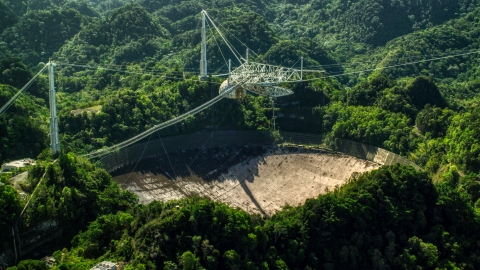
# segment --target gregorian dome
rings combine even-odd
[[[225,80],[221,85],[219,89],[219,94],[221,94],[226,91],[234,87],[235,89],[225,96],[226,98],[235,99],[240,99],[245,97],[246,95],[246,91],[243,86],[239,85],[230,85],[228,80]]]

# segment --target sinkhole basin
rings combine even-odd
[[[232,206],[240,208],[247,212],[270,216],[286,204],[294,206],[304,203],[306,199],[313,198],[343,184],[355,173],[363,173],[380,167],[381,165],[373,162],[341,154],[335,154],[320,150],[313,150],[300,147],[247,146],[230,146],[202,149],[185,150],[159,155],[153,158],[145,159],[137,163],[128,165],[118,170],[113,174],[113,178],[125,189],[138,195],[140,203],[148,203],[155,200],[166,201],[195,196],[207,197],[213,200],[220,201]]]

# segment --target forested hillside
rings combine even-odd
[[[53,157],[49,153],[48,77],[43,74],[0,118],[0,162],[26,157],[39,158],[39,164],[31,169],[26,190],[31,192],[44,171],[48,173],[21,224],[26,230],[53,220],[61,226],[74,228],[54,248],[69,248],[55,253],[59,269],[85,269],[103,259],[123,261],[128,269],[222,269],[413,268],[479,268],[479,237],[474,228],[479,225],[480,111],[478,107],[480,46],[480,2],[476,0],[439,1],[419,0],[270,0],[212,1],[134,0],[0,0],[0,100],[2,105],[30,80],[50,58],[56,63],[56,85],[62,155]],[[271,218],[256,217],[213,201],[197,199],[139,206],[132,194],[121,191],[106,173],[78,156],[125,140],[149,128],[195,108],[216,96],[223,77],[211,77],[206,81],[198,81],[200,54],[200,11],[205,8],[241,56],[250,48],[249,60],[298,68],[303,57],[305,70],[305,82],[281,85],[294,91],[294,95],[276,99],[277,126],[280,130],[322,134],[327,146],[333,147],[335,138],[345,138],[384,148],[409,158],[425,169],[416,173],[410,168],[394,166],[353,178],[349,184],[298,207],[288,207]],[[273,131],[271,104],[268,97],[250,95],[240,100],[226,100],[159,133],[163,136],[207,130],[259,129]],[[0,239],[8,239],[7,234],[25,202],[10,184],[5,175],[0,186],[0,213],[8,213],[8,218],[1,221]],[[227,59],[233,59],[233,69],[239,64],[209,23],[207,42],[208,67],[211,74],[228,73]],[[26,269],[36,261],[24,261],[16,269]],[[0,240],[0,251],[9,244]]]
[[[52,166],[47,169],[57,171],[58,166],[65,171],[62,176],[72,173],[79,179],[74,182],[57,182],[57,173],[44,184],[49,196],[40,196],[35,202],[35,211],[46,210],[41,216],[72,212],[71,216],[59,215],[60,227],[73,225],[71,232],[84,227],[84,221],[91,221],[91,214],[99,215],[97,219],[89,224],[88,228],[73,238],[71,248],[55,251],[53,255],[57,263],[52,269],[90,269],[97,261],[108,260],[119,262],[127,269],[368,269],[383,269],[392,268],[411,269],[417,267],[429,269],[444,268],[476,269],[480,266],[479,253],[480,236],[475,230],[479,225],[477,202],[480,197],[477,175],[461,177],[453,166],[439,183],[434,184],[426,172],[416,172],[412,167],[390,166],[355,177],[345,185],[315,199],[308,199],[303,207],[286,207],[271,218],[252,215],[207,199],[196,198],[164,203],[154,202],[148,205],[137,205],[125,211],[115,212],[131,204],[133,196],[115,195],[117,186],[111,183],[105,172],[84,170],[90,166],[70,155],[63,157],[59,165]],[[40,262],[33,260],[23,260],[16,269],[39,269]],[[16,205],[12,202],[12,191],[6,186],[3,197],[11,209]],[[76,207],[68,208],[80,202],[90,211],[86,212]],[[62,192],[54,191],[56,185],[53,181],[65,185]],[[98,198],[98,202],[80,200],[84,196],[91,198]],[[28,218],[29,223],[41,217],[37,214]],[[80,167],[75,171],[70,171],[71,165]],[[91,185],[98,185],[99,189],[90,190]]]

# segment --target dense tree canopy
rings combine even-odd
[[[27,94],[19,98],[0,118],[0,135],[1,133],[0,160],[2,163],[9,160],[27,157],[34,158],[47,146],[47,141],[46,120],[44,116],[47,112],[44,100]],[[17,93],[17,89],[7,85],[0,84],[0,103],[4,104],[13,96]]]
[[[92,259],[105,254],[112,259],[131,262],[126,269],[174,269],[178,268],[189,269],[329,269],[333,268],[352,269],[409,268],[415,267],[430,268],[458,267],[463,268],[476,268],[480,263],[477,259],[479,235],[474,228],[479,225],[473,202],[480,196],[474,179],[467,177],[461,180],[446,177],[441,184],[434,185],[426,173],[417,172],[411,167],[391,166],[355,177],[346,185],[318,198],[307,200],[304,206],[286,207],[271,218],[260,218],[209,200],[196,198],[164,203],[156,202],[143,206],[138,206],[126,212],[101,216],[89,225],[88,230],[76,236],[68,256],[58,256],[58,262],[67,267],[92,264]],[[455,222],[459,218],[464,222]]]
[[[54,246],[61,247],[69,244],[70,239],[80,231],[85,229],[89,222],[95,220],[97,216],[126,210],[133,206],[137,200],[135,195],[127,191],[122,190],[106,171],[96,167],[89,162],[70,153],[62,156],[55,162],[49,160],[40,161],[28,170],[28,179],[18,184],[23,191],[31,194],[38,183],[37,191],[32,195],[28,209],[21,218],[19,215],[26,201],[10,183],[8,174],[1,175],[0,188],[0,213],[2,217],[0,224],[0,236],[2,247],[1,252],[10,247],[12,240],[12,229],[24,231],[34,230],[39,226],[46,226],[45,230],[49,229],[48,224],[54,221],[57,233],[55,237],[46,240],[45,248],[50,249]],[[18,269],[40,269],[29,265],[36,265],[36,262],[26,262],[18,265]]]
[[[18,214],[21,209],[21,203],[18,192],[10,185],[8,179],[3,178],[1,183],[0,181],[0,213],[2,217],[0,221],[0,236],[2,240],[2,246],[5,239],[8,239],[11,234],[11,229],[14,225],[18,218]]]
[[[3,2],[0,2],[0,33],[4,31],[3,30],[13,25],[17,22],[18,18]]]
[[[58,64],[55,70],[60,133],[63,152],[52,164],[48,150],[48,78],[43,74],[0,118],[0,161],[39,156],[41,161],[29,170],[29,178],[21,187],[29,196],[45,171],[46,175],[19,226],[27,231],[44,222],[54,221],[65,230],[56,248],[69,248],[54,252],[58,269],[87,269],[99,260],[110,259],[125,262],[127,269],[315,269],[480,268],[478,225],[480,152],[478,95],[480,87],[479,74],[480,2],[476,0],[442,1],[340,0],[244,0],[240,1],[106,0],[0,0],[0,106],[7,102],[51,57]],[[141,206],[131,193],[121,190],[107,173],[72,153],[85,153],[118,143],[162,122],[189,111],[216,96],[223,79],[213,76],[206,81],[198,81],[200,43],[199,12],[205,8],[242,58],[249,47],[249,60],[299,69],[303,57],[303,82],[281,84],[294,91],[294,95],[276,99],[277,129],[324,134],[326,146],[332,146],[336,138],[345,138],[381,147],[407,157],[424,167],[425,173],[399,166],[387,167],[351,179],[348,184],[297,207],[286,207],[271,218],[251,215],[220,203],[198,198]],[[269,97],[250,95],[240,100],[223,100],[212,107],[156,135],[161,136],[207,130],[251,129],[273,130]],[[0,239],[9,239],[12,225],[25,201],[4,175],[0,184],[0,233]],[[233,69],[240,64],[209,21],[207,39],[208,71],[216,75],[228,73],[228,60],[233,59]],[[40,262],[28,260],[18,264],[17,269],[38,269]]]
[[[6,47],[10,54],[21,57],[22,60],[31,65],[36,65],[40,62],[47,62],[50,57],[69,39],[73,37],[81,28],[83,22],[83,18],[76,10],[70,9],[54,9],[50,10],[46,10],[30,11],[19,19],[18,23],[11,27],[6,29],[1,35],[0,39],[6,43]]]

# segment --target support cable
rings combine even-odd
[[[12,227],[12,233],[14,245],[15,253],[15,265],[17,262],[17,250],[16,239],[14,229],[14,227]]]
[[[75,67],[79,67],[98,70],[104,70],[124,73],[129,74],[145,75],[146,74],[151,75],[157,77],[168,79],[183,79],[183,78],[160,75],[156,72],[139,72],[129,71],[126,69],[114,69],[98,66],[77,64],[59,63],[55,64],[60,65]],[[362,64],[376,63],[379,64],[379,61],[365,61],[363,62],[343,63],[317,66],[322,68],[333,67],[339,67],[352,66]],[[451,54],[448,55],[443,54],[439,54],[438,57],[432,59],[441,59],[446,58],[466,55],[478,53],[480,52],[479,50],[468,50],[463,53]],[[316,66],[310,66],[309,69],[303,69],[304,72],[316,73],[321,73],[324,71],[322,69],[318,70],[312,68],[318,67]],[[399,58],[396,60],[414,58],[419,58],[427,55],[419,55],[421,56],[409,57],[405,57]],[[417,61],[413,62],[409,62],[400,64],[397,65],[408,65],[413,63],[417,63]],[[217,75],[212,75],[212,77],[216,77],[225,76],[229,74],[219,74]],[[425,60],[421,60],[418,62],[422,62],[435,61],[431,59],[427,59]],[[175,74],[182,75],[181,73],[168,73],[171,74]],[[338,76],[345,74],[343,73],[339,73]],[[393,66],[383,67],[387,68],[394,67]],[[366,71],[370,69],[360,71],[358,72]],[[345,73],[346,76],[351,73]],[[216,83],[215,81],[210,83]],[[441,55],[446,55],[442,57]],[[331,75],[336,75],[335,73]],[[216,84],[221,84],[220,82]]]
[[[63,63],[59,63],[59,65],[75,67],[88,68],[86,69],[102,70],[111,71],[124,73],[131,74],[142,75],[146,75],[146,74],[155,76],[159,77],[170,78],[174,78],[172,77],[162,76],[158,76],[158,75],[152,72],[153,73],[140,72],[128,71],[127,69],[121,70],[123,69],[115,69],[107,68],[99,66],[86,65],[74,64]],[[180,75],[182,74],[180,73],[175,73]]]
[[[126,181],[128,181],[131,175],[135,170],[138,164],[142,158],[149,144],[151,138],[153,134],[151,134],[146,145],[143,150],[139,158],[134,167],[128,176]]]
[[[224,41],[229,48],[232,53],[239,62],[241,65],[242,61],[241,59],[242,59],[241,55],[233,46],[224,35],[223,33],[219,32],[219,30],[220,29],[216,28],[217,31]]]
[[[224,65],[217,69],[217,72],[221,71],[222,69],[228,65],[229,64],[224,64]],[[212,77],[219,77],[223,75],[224,77],[225,75],[223,74],[219,74],[215,75],[209,75]],[[227,74],[228,76],[228,73]]]
[[[106,148],[84,155],[85,158],[94,158],[99,157],[104,155],[135,143],[158,130],[162,129],[182,121],[189,117],[198,113],[218,102],[219,100],[223,99],[225,95],[232,91],[225,91],[220,95],[198,107],[179,116],[167,121],[160,124],[156,125],[149,129],[125,141],[110,147]]]
[[[86,68],[97,69],[101,71],[103,70],[120,72],[127,73],[140,74],[138,75],[149,74],[154,74],[158,73],[162,74],[166,73],[162,71],[157,69],[151,68],[152,69],[139,67],[140,70],[145,71],[140,73],[141,72],[130,71],[133,69],[129,67],[135,67],[137,66],[117,65],[108,64],[107,67],[98,66],[94,66],[87,63],[81,64],[83,63],[78,63],[74,64],[70,63],[60,63],[56,62],[56,64],[60,65],[76,67],[81,67]],[[181,74],[181,72],[167,72],[170,74]],[[190,70],[199,70],[195,68],[194,68],[190,68]],[[146,73],[146,72],[150,72],[151,73]]]
[[[170,74],[177,74],[179,77],[166,76],[165,73],[158,72],[137,72],[118,69],[112,69],[99,66],[83,65],[75,64],[59,63],[55,63],[58,65],[86,68],[87,69],[102,70],[118,72],[127,74],[142,75],[149,75],[160,78],[167,79],[179,80],[190,81],[195,81],[197,80],[184,79],[183,77],[183,73],[178,72],[176,73],[167,73]],[[216,75],[212,75],[214,77],[222,76],[224,74],[220,74]],[[211,82],[214,83],[216,82]],[[222,83],[217,83],[220,84]]]
[[[149,129],[120,143],[106,148],[100,149],[94,152],[82,156],[88,159],[96,158],[101,157],[137,142],[141,140],[147,136],[157,131],[165,128],[182,121],[189,117],[194,115],[200,112],[213,105],[225,97],[237,88],[231,87],[214,98],[210,100],[196,108],[182,114],[174,118],[164,122],[160,124],[155,125]],[[247,82],[248,78],[247,78],[237,84],[238,85],[242,85]]]
[[[337,74],[324,76],[320,78],[316,78],[303,80],[304,81],[313,81],[329,77],[337,77],[347,75],[358,74],[360,73],[374,71],[388,69],[403,66],[411,65],[421,63],[434,61],[461,56],[473,54],[480,53],[480,51],[473,51],[475,52],[471,52],[459,54],[449,55],[447,56],[428,59],[399,64],[389,66],[367,69],[359,71],[355,71],[346,73]]]
[[[218,25],[224,29],[238,41],[245,47],[250,50],[253,54],[258,57],[259,56],[255,51],[250,48],[242,41],[238,38],[226,28],[217,21],[218,20],[212,19],[218,23]]]
[[[211,33],[218,48],[221,54],[223,59],[224,59],[225,65],[228,65],[228,63],[222,51],[220,45],[219,47],[219,43],[218,43],[216,38],[213,32],[210,27],[210,25],[207,20],[207,23],[209,27],[209,29]]]
[[[289,68],[291,69],[295,68],[293,67],[296,66],[296,64],[302,59],[300,58]]]
[[[209,15],[205,12],[206,17],[209,19],[212,24],[224,41],[234,55],[235,57],[239,62],[240,63],[242,63],[243,62],[239,59],[241,58],[240,56],[241,54],[236,51],[236,50],[226,38],[224,35],[216,25]]]
[[[125,72],[133,69],[131,68],[134,67],[138,70],[138,68],[146,72],[152,72],[147,74],[165,73],[166,72],[160,70],[157,68],[147,68],[138,66],[126,65],[128,64],[123,65],[119,65],[109,64],[105,67],[93,66],[88,63],[64,63],[54,62],[58,65],[71,66],[78,65],[75,67],[86,67],[86,66],[97,69],[102,70],[109,70],[121,72]],[[196,68],[183,68],[184,70],[197,71],[199,70]],[[181,72],[176,72],[171,71],[167,73],[171,74],[181,74]],[[146,74],[144,73],[139,73],[142,74]]]
[[[45,176],[47,172],[47,168],[45,168],[45,171],[37,184],[31,195],[27,201],[27,202],[19,215],[15,223],[17,224],[23,214],[29,205],[30,202],[38,188]],[[57,159],[52,162],[52,166],[56,163],[58,159]]]
[[[157,131],[156,131],[159,138],[164,149],[164,151],[171,167],[173,172],[175,176],[175,177],[174,181],[175,180],[177,179],[177,175],[171,162],[167,151],[166,150],[165,145],[164,147],[163,141],[157,129]]]
[[[37,74],[33,76],[31,80],[14,95],[7,103],[0,108],[0,116],[6,111],[25,90],[29,88],[38,77],[49,65],[50,64],[46,64]]]
[[[203,150],[207,144],[210,139],[211,141],[211,138],[207,138],[202,145],[192,161],[190,163],[188,166],[189,167],[191,167],[194,162],[198,157],[199,155]],[[218,130],[219,126],[223,123],[227,116],[229,111],[226,112],[228,113],[225,113],[222,119],[215,129],[214,132]]]
[[[478,48],[474,50],[467,50],[463,51],[461,50],[457,51],[454,53],[446,54],[448,53],[430,54],[422,54],[415,56],[407,56],[396,58],[391,58],[392,61],[395,60],[397,61],[409,59],[417,59],[421,58],[426,57],[434,58],[447,56],[454,55],[461,53],[473,53],[478,52]],[[319,67],[317,68],[336,67],[346,67],[359,65],[364,64],[378,64],[382,61],[380,60],[374,60],[370,61],[366,61],[350,62],[352,63],[346,62],[341,62],[334,64],[323,65],[315,66],[310,66],[307,68],[314,68]]]

